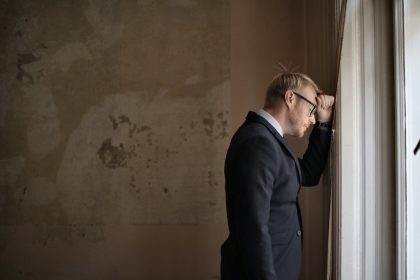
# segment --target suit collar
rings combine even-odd
[[[255,122],[260,123],[266,127],[274,136],[277,140],[288,152],[295,162],[296,167],[298,172],[299,183],[301,184],[302,177],[301,172],[299,161],[295,154],[284,139],[277,131],[267,120],[260,116],[256,113],[252,111],[250,111],[247,116],[246,119],[247,122]]]
[[[261,109],[255,113],[259,114],[258,115],[262,117],[270,123],[283,138],[283,130],[279,122],[269,113],[263,109]]]

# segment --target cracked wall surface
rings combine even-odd
[[[2,1],[1,65],[1,94],[0,137],[1,181],[0,220],[7,225],[27,223],[80,224],[124,223],[133,224],[192,224],[225,222],[222,165],[228,141],[228,126],[230,99],[229,60],[229,18],[227,1],[64,1]]]
[[[244,0],[82,0],[0,0],[0,279],[23,280],[137,279],[158,280],[212,280],[220,278],[220,246],[228,234],[224,211],[223,176],[223,160],[231,133],[242,123],[248,110],[258,110],[263,103],[266,86],[277,71],[277,61],[306,72],[324,88],[329,78],[327,70],[329,53],[325,46],[325,29],[318,19],[332,15],[324,6],[329,1],[287,0],[248,1]],[[323,249],[322,228],[322,188],[318,187],[302,193],[301,200],[305,231],[302,279],[322,279],[323,262],[320,253]],[[300,152],[304,145],[291,141]]]
[[[141,225],[156,231],[173,232],[177,225],[192,226],[225,223],[223,163],[229,139],[230,99],[230,21],[228,1],[176,0],[85,1],[63,0],[56,1],[2,0],[0,4],[0,261],[0,279],[124,279],[122,272],[102,268],[109,260],[99,261],[95,270],[93,265],[75,266],[70,256],[81,255],[70,251],[82,245],[97,248],[96,255],[111,254],[108,249],[113,239],[109,236],[117,227],[128,236],[134,226],[138,237],[134,242],[146,242]],[[67,262],[69,266],[50,270],[44,265],[51,261],[55,263]],[[61,249],[70,255],[58,262]],[[24,264],[18,260],[25,255],[31,262]],[[48,259],[47,254],[55,254],[56,258]],[[42,252],[38,256],[29,252],[36,251]],[[42,270],[36,260],[43,261]]]

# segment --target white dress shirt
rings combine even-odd
[[[273,116],[263,109],[261,109],[255,113],[267,120],[276,130],[283,138],[283,132],[282,128],[280,124]]]

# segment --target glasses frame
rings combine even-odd
[[[309,117],[311,117],[316,111],[317,105],[313,103],[308,99],[300,94],[294,91],[291,91],[300,98],[307,102],[308,103],[313,106],[313,107],[310,112]]]

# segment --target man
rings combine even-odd
[[[226,201],[229,230],[229,236],[222,246],[221,280],[239,279],[260,280],[298,279],[300,271],[302,246],[302,223],[298,199],[298,195],[301,185],[312,186],[318,183],[327,161],[331,136],[331,119],[334,97],[326,95],[316,95],[319,90],[316,84],[305,74],[284,72],[275,77],[267,90],[264,108],[256,112],[249,112],[246,120],[233,137],[225,160]],[[302,137],[311,124],[315,124],[309,139],[309,145],[302,159],[298,159],[283,138],[285,134]]]

